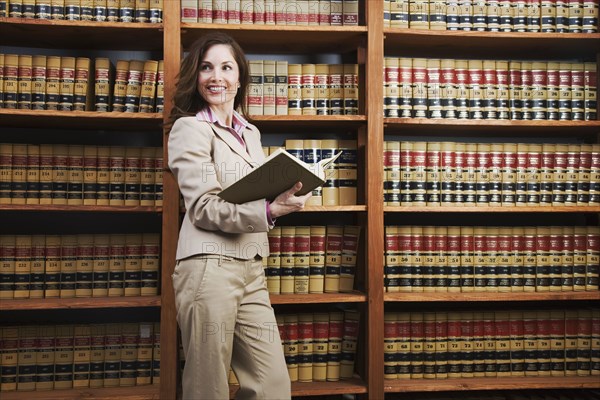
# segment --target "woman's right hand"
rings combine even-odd
[[[294,212],[302,210],[307,200],[312,196],[312,191],[302,196],[297,196],[294,194],[301,190],[302,186],[302,182],[297,182],[293,187],[277,196],[269,205],[270,209],[271,218],[275,219],[275,218]]]

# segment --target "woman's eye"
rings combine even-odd
[[[201,68],[202,71],[205,71],[210,70],[210,66],[208,65],[202,65]]]

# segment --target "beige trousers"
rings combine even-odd
[[[178,261],[173,276],[178,323],[181,331],[185,363],[182,380],[184,400],[229,400],[228,373],[231,365],[241,386],[236,395],[236,399],[291,399],[290,383],[278,329],[266,286],[262,260],[240,260],[218,255],[200,255]]]

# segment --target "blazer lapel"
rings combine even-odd
[[[215,134],[219,137],[236,153],[246,160],[252,167],[256,166],[257,162],[253,160],[241,143],[234,137],[232,133],[220,127],[213,124],[210,124]]]

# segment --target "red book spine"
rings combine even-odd
[[[425,337],[423,315],[422,313],[411,313],[410,330],[411,371],[411,379],[416,379],[423,378],[424,368],[424,354],[423,349]]]
[[[424,277],[423,264],[424,240],[422,230],[417,227],[413,227],[411,234],[411,254],[412,258],[411,267],[411,282],[412,290],[418,292],[423,292],[424,288],[424,283],[423,279]]]
[[[411,229],[401,229],[398,236],[398,249],[400,260],[399,258],[398,277],[398,283],[399,291],[407,292],[412,291],[412,242]]]
[[[533,63],[532,78],[533,93],[532,108],[532,120],[544,120],[548,119],[547,97],[548,81],[548,76],[545,63]]]

